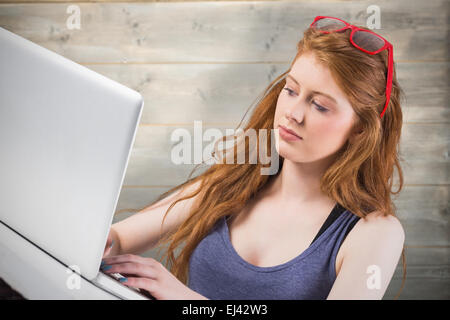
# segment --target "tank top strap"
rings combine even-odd
[[[311,244],[317,239],[318,239],[321,234],[325,232],[325,231],[342,213],[346,211],[347,210],[338,203],[336,203],[336,204],[329,215],[325,221],[317,234],[311,243]]]

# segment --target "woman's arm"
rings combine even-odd
[[[344,255],[341,268],[327,299],[350,299],[354,300],[361,299],[367,300],[378,299],[382,299],[390,282],[401,255],[405,238],[405,234],[402,226],[397,218],[393,216],[383,217],[378,215],[375,217],[368,218],[367,221],[361,219],[359,228],[355,228],[348,236],[349,245]]]
[[[202,192],[189,199],[183,200],[174,205],[167,215],[163,225],[162,234],[161,231],[161,225],[164,215],[171,204],[178,199],[187,195],[194,191],[200,184],[200,180],[183,191],[178,190],[167,197],[127,218],[112,225],[110,230],[114,243],[108,256],[130,253],[133,254],[139,254],[144,252],[153,248],[163,235],[177,229],[186,219],[195,201],[201,200]]]

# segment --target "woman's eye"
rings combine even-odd
[[[318,108],[315,108],[319,111],[324,113],[328,111],[329,110],[325,108],[318,104],[314,101],[312,103]],[[282,88],[287,91],[288,91],[288,95],[291,96],[295,96],[294,91],[288,88]]]
[[[318,110],[321,112],[326,112],[329,110],[325,108],[315,102],[312,103],[316,105]]]
[[[288,88],[282,88],[287,91],[288,91],[289,96],[295,96],[292,94],[294,91]]]

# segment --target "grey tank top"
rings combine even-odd
[[[189,261],[188,287],[211,300],[317,300],[326,299],[336,278],[335,265],[337,253],[344,239],[353,226],[360,218],[337,204],[329,215],[309,247],[296,257],[285,263],[276,266],[264,267],[256,266],[245,261],[235,250],[230,240],[227,222],[228,216],[219,220],[206,237],[202,239],[194,250]]]

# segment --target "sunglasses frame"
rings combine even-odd
[[[347,29],[351,29],[350,42],[357,48],[362,51],[372,55],[376,54],[386,49],[388,50],[388,73],[385,93],[386,97],[386,102],[383,110],[380,115],[380,118],[382,118],[386,110],[389,103],[392,88],[393,66],[393,47],[391,43],[381,36],[376,33],[369,30],[363,29],[353,25],[341,19],[335,17],[327,16],[316,16],[315,20],[310,24],[310,28],[314,29],[323,33],[339,32]],[[353,36],[356,31],[360,31],[373,34],[380,39],[384,40],[384,45],[379,49],[375,51],[369,51],[362,48],[356,44],[353,40]],[[318,29],[314,26],[315,22],[325,18],[338,20],[346,25],[339,29],[326,31]]]

